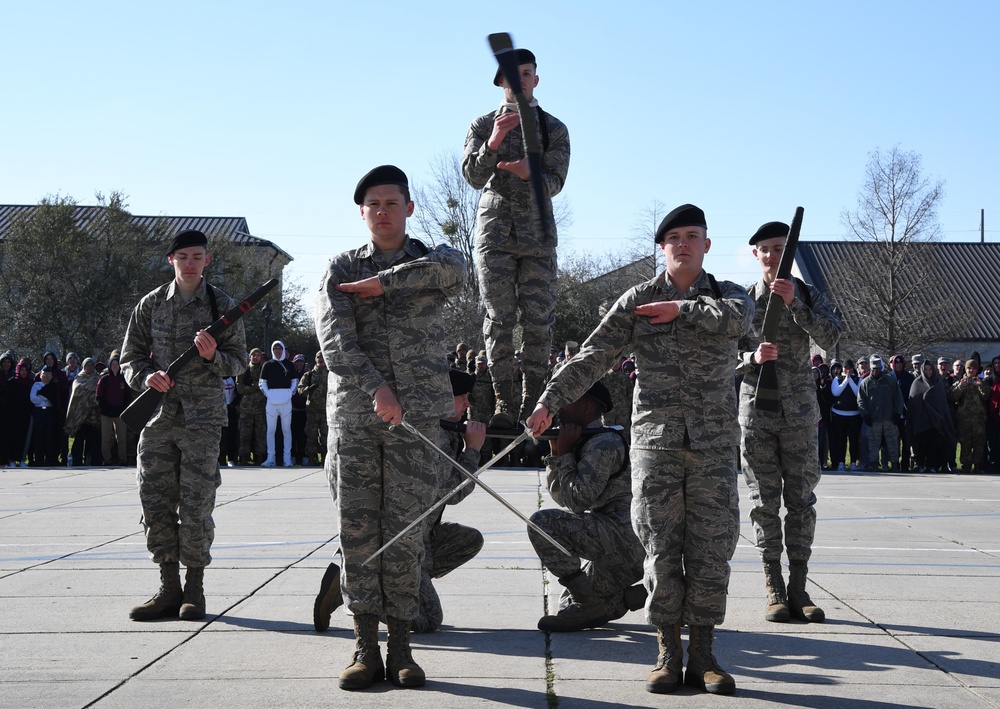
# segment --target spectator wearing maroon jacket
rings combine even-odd
[[[98,382],[96,395],[101,416],[101,428],[102,452],[105,465],[126,465],[128,461],[126,445],[126,428],[120,417],[130,398],[130,390],[123,375],[118,357],[114,356],[109,362],[107,370]],[[116,444],[113,452],[112,443]]]

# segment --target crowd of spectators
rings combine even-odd
[[[117,351],[112,352],[106,362],[87,357],[81,360],[75,352],[68,352],[64,366],[54,352],[46,352],[37,370],[29,358],[8,351],[0,355],[0,467],[75,467],[135,465],[138,436],[124,425],[120,416],[137,394],[125,383]],[[292,357],[292,365],[299,376],[299,384],[291,399],[291,457],[283,465],[321,465],[326,452],[326,371],[321,355],[316,355],[316,366],[307,372],[306,359],[302,354]],[[220,465],[261,465],[266,444],[263,432],[254,430],[255,417],[249,410],[259,404],[263,421],[264,397],[244,396],[236,382],[230,378],[223,381],[229,423],[223,430],[219,459]],[[245,418],[250,429],[247,439],[255,454],[241,455],[241,411],[247,412]],[[247,369],[246,382],[259,394],[259,365],[255,376]]]
[[[1000,355],[983,367],[979,353],[974,352],[968,360],[939,357],[936,362],[916,353],[908,359],[902,354],[893,355],[887,363],[877,354],[825,363],[820,355],[813,356],[813,374],[821,411],[820,430],[820,458],[823,469],[833,470],[1000,473]]]

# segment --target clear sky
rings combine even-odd
[[[987,241],[1000,241],[1000,129],[998,93],[1000,2],[888,0],[857,2],[472,2],[96,2],[3,3],[0,60],[4,77],[0,108],[0,203],[31,203],[58,193],[92,205],[95,192],[123,191],[133,214],[245,216],[253,234],[273,241],[296,259],[287,273],[313,292],[329,256],[362,243],[367,237],[352,197],[357,179],[375,164],[394,163],[415,183],[426,182],[434,156],[461,150],[470,120],[496,107],[502,94],[491,82],[496,66],[485,39],[490,32],[506,31],[538,57],[539,104],[569,125],[573,157],[563,195],[574,221],[560,232],[560,255],[621,249],[642,211],[657,200],[668,208],[690,201],[705,209],[713,247],[705,266],[719,277],[746,283],[759,276],[745,240],[765,220],[789,221],[797,204],[805,208],[803,240],[843,239],[842,211],[855,205],[869,151],[896,146],[922,154],[925,175],[946,181],[939,217],[946,240],[977,241],[981,208],[986,210]]]

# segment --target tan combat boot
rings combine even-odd
[[[184,598],[180,580],[178,562],[160,563],[160,574],[161,584],[159,590],[148,602],[130,609],[129,618],[135,621],[150,621],[165,618],[177,618]]]
[[[735,690],[735,683],[733,677],[720,667],[712,652],[714,626],[690,626],[687,669],[684,678],[685,684],[715,694],[732,694]]]
[[[387,617],[388,633],[386,665],[387,677],[394,685],[405,688],[420,687],[425,684],[425,673],[413,660],[409,644],[410,626],[409,622],[402,619]]]
[[[765,563],[764,568],[767,596],[767,603],[765,609],[765,620],[772,622],[788,622],[791,617],[789,610],[785,584],[783,579],[781,567],[780,563]]]
[[[539,620],[537,626],[539,630],[550,632],[574,632],[588,628],[600,627],[607,623],[610,617],[602,600],[595,594],[587,577],[581,569],[560,581],[570,593],[571,602],[556,615],[546,615]]]
[[[683,653],[680,632],[680,624],[676,623],[671,626],[658,627],[659,656],[656,665],[647,677],[645,687],[648,692],[655,693],[672,693],[676,691],[682,678],[683,658]]]
[[[383,680],[385,676],[384,666],[378,643],[378,616],[371,614],[363,614],[354,616],[356,643],[356,647],[352,663],[341,672],[339,679],[339,688],[347,690],[368,689],[376,682]]]
[[[179,610],[179,618],[185,620],[201,620],[205,618],[206,610],[206,603],[203,584],[204,567],[187,567],[186,571],[184,591],[183,597],[184,601]]]
[[[343,602],[340,584],[340,567],[334,563],[330,563],[321,581],[320,591],[315,600],[313,609],[314,627],[317,632],[324,632],[329,629],[332,614]]]
[[[790,573],[788,587],[788,598],[790,614],[800,620],[808,622],[825,622],[825,612],[813,603],[805,589],[808,570],[806,563],[790,563]]]

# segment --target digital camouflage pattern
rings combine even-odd
[[[244,373],[236,379],[237,392],[241,395],[239,423],[240,434],[239,449],[239,460],[244,464],[249,461],[251,452],[254,456],[254,461],[259,464],[264,460],[266,447],[266,396],[259,386],[259,380],[263,365],[263,361],[257,365],[250,365]]]
[[[543,566],[560,580],[581,569],[581,560],[587,560],[584,569],[593,589],[612,618],[622,617],[628,611],[623,594],[624,590],[642,579],[644,551],[632,528],[630,516],[631,480],[628,451],[623,438],[616,433],[604,433],[581,439],[571,452],[546,458],[546,479],[549,492],[555,502],[567,509],[544,509],[534,513],[530,519],[573,553],[572,557],[566,556],[529,526],[528,536]],[[600,421],[593,421],[587,428],[600,427]]]
[[[540,399],[552,412],[577,399],[617,361],[625,348],[634,354],[639,375],[636,380],[631,434],[633,526],[646,551],[645,582],[648,591],[647,620],[660,628],[678,622],[712,624],[724,618],[729,566],[738,533],[738,502],[734,464],[738,435],[735,386],[728,375],[737,357],[737,340],[748,331],[754,314],[754,303],[742,286],[726,281],[713,282],[703,270],[687,292],[679,293],[664,273],[632,288],[620,297],[577,354],[554,376]],[[638,304],[683,299],[677,319],[658,325],[633,313]]]
[[[475,373],[476,380],[473,390],[470,394],[470,419],[484,422],[488,422],[495,412],[495,404],[496,398],[491,374],[488,370],[482,373]]]
[[[474,261],[486,313],[483,329],[489,365],[498,394],[509,405],[506,391],[510,384],[514,352],[513,329],[519,321],[522,327],[523,411],[530,412],[544,384],[553,325],[557,275],[556,258],[557,233],[550,200],[561,191],[567,175],[570,158],[569,134],[564,123],[547,113],[539,117],[539,144],[548,143],[543,155],[543,180],[546,198],[539,211],[548,224],[548,241],[543,241],[534,219],[530,183],[508,171],[495,168],[499,161],[515,161],[524,157],[522,130],[520,125],[507,134],[496,153],[486,147],[497,113],[515,108],[506,104],[498,110],[490,112],[474,120],[466,136],[462,167],[465,178],[474,189],[482,190],[477,212]],[[542,120],[547,130],[547,142],[541,135]]]
[[[729,561],[734,554],[739,536],[738,489],[734,466],[735,446],[721,446],[716,449],[632,450],[633,488],[632,522],[637,535],[646,550],[645,583],[649,596],[647,600],[647,620],[659,628],[680,622],[689,626],[719,625],[724,621],[730,571]]]
[[[809,298],[800,292],[804,284],[796,283],[796,295],[791,305],[784,307],[773,342],[778,348],[777,366],[780,410],[776,412],[756,410],[754,403],[760,366],[752,361],[760,340],[770,289],[762,278],[748,292],[755,302],[755,313],[751,331],[740,339],[737,373],[744,377],[740,388],[739,417],[742,436],[740,449],[743,475],[748,485],[753,508],[750,513],[757,548],[764,564],[780,562],[784,543],[790,562],[806,562],[810,558],[816,523],[815,489],[820,480],[817,424],[820,418],[810,359],[810,340],[827,352],[835,346],[840,336],[839,320],[827,300],[819,290],[808,284]],[[785,538],[783,543],[780,509],[783,498],[785,503]]]
[[[960,448],[960,464],[963,472],[982,472],[985,461],[986,441],[986,412],[991,393],[990,385],[977,378],[974,384],[970,384],[963,378],[952,385],[948,392],[948,400],[956,406],[955,420]]]
[[[351,613],[381,615],[411,621],[417,617],[423,529],[414,529],[369,564],[361,563],[423,512],[436,500],[443,463],[436,453],[403,429],[391,430],[373,411],[374,392],[384,384],[392,388],[409,422],[434,441],[440,437],[439,420],[455,413],[447,364],[439,349],[446,339],[440,313],[447,298],[461,291],[465,276],[465,259],[459,251],[443,245],[431,250],[409,237],[390,262],[370,243],[332,258],[322,279],[316,309],[316,328],[321,350],[329,371],[327,409],[329,436],[325,466],[339,514],[340,541],[343,554],[342,591]],[[376,275],[385,291],[380,297],[362,298],[336,290],[336,284],[362,280]]]
[[[327,423],[326,412],[329,370],[325,366],[321,368],[315,365],[312,369],[304,373],[300,379],[297,389],[298,394],[306,396],[305,453],[311,464],[315,462],[318,456],[325,456],[329,429]]]
[[[622,426],[626,440],[630,438],[632,411],[632,398],[634,390],[634,381],[628,376],[611,368],[600,381],[607,387],[613,402],[613,410],[602,414],[602,420],[605,426]]]
[[[167,392],[139,437],[137,477],[148,549],[155,563],[179,561],[186,566],[206,566],[211,561],[210,549],[214,534],[213,510],[216,489],[221,482],[217,461],[222,429],[228,421],[222,381],[227,376],[237,377],[244,370],[247,357],[243,321],[237,321],[217,337],[218,348],[212,363],[196,357],[177,373],[173,387]],[[145,378],[155,370],[151,360],[163,368],[192,346],[196,333],[214,322],[204,280],[187,303],[183,303],[174,281],[147,294],[132,311],[119,359],[128,385],[138,393],[146,390]],[[235,307],[235,302],[218,288],[214,290],[220,313]]]
[[[432,580],[444,576],[475,557],[482,548],[484,542],[482,534],[477,529],[456,523],[442,521],[443,511],[430,519],[434,523],[428,525],[424,540],[424,554],[421,565],[420,596],[420,605],[418,614],[411,624],[413,631],[420,633],[432,632],[440,628],[443,618],[443,610]],[[470,472],[476,472],[479,466],[479,451],[465,450],[463,440],[458,433],[442,431],[441,447],[445,450],[451,450],[455,459]],[[443,460],[444,465],[437,502],[468,479]],[[447,505],[459,504],[477,487],[471,482],[448,501]]]

